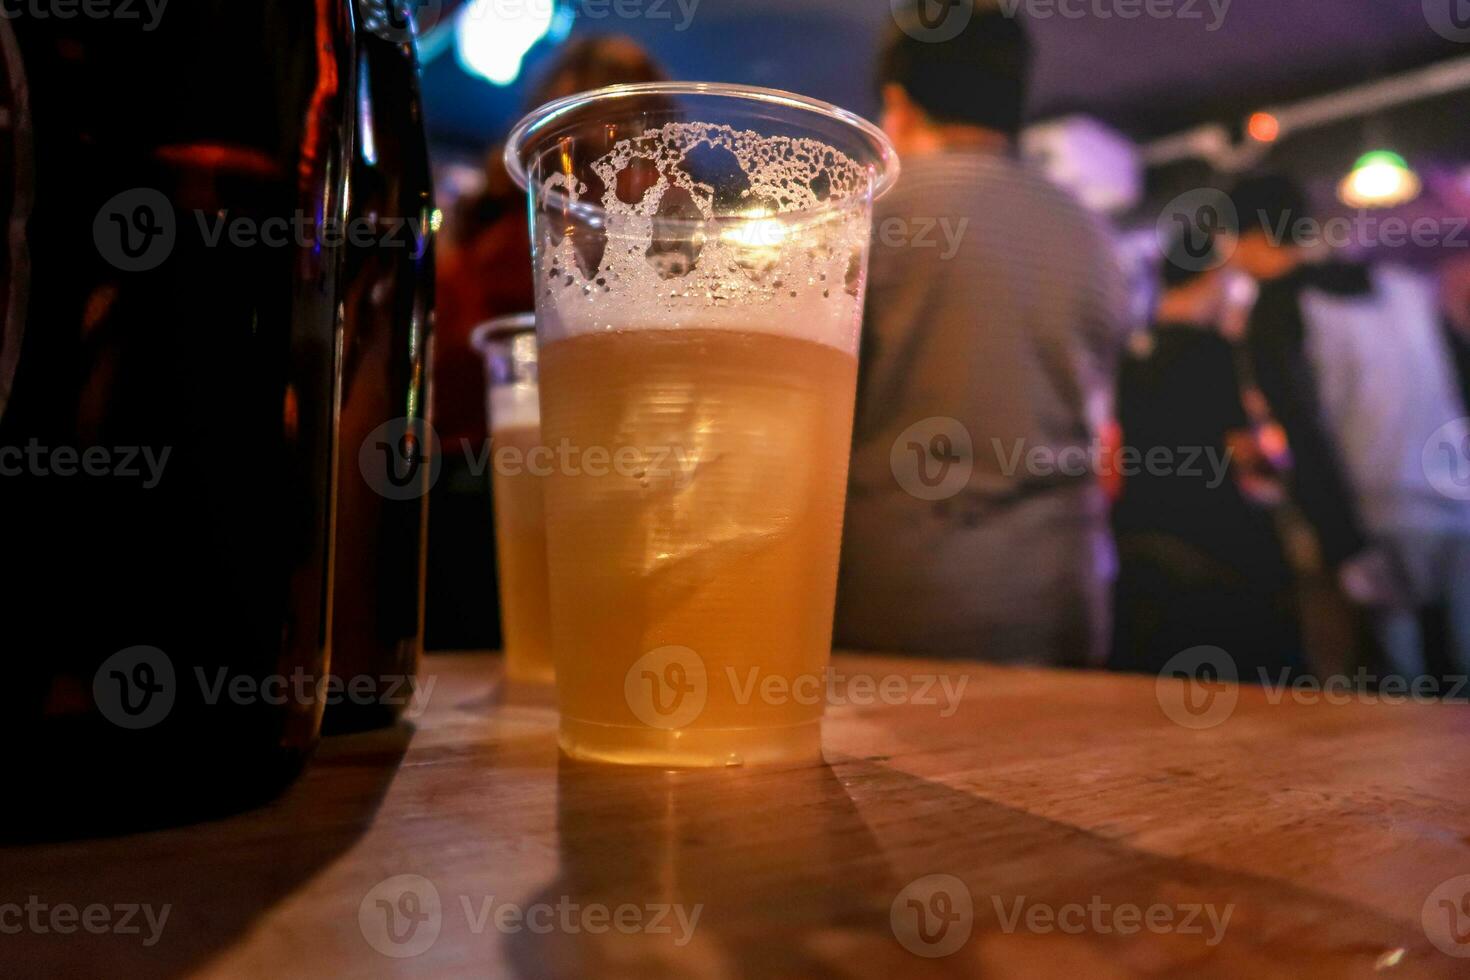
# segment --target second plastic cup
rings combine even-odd
[[[471,343],[484,356],[487,386],[487,414],[491,440],[492,483],[501,620],[507,677],[512,680],[549,684],[554,678],[551,644],[543,486],[547,468],[541,436],[537,378],[538,366],[534,313],[493,319],[476,329]]]
[[[603,89],[544,106],[517,126],[506,151],[510,172],[530,191],[544,442],[555,457],[546,485],[549,569],[562,750],[574,757],[650,765],[701,766],[818,761],[833,612],[873,199],[897,178],[897,159],[880,130],[843,110],[787,93],[702,84],[653,84]]]

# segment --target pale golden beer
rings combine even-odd
[[[880,129],[842,110],[788,93],[699,83],[615,86],[559,100],[527,116],[507,139],[509,174],[529,190],[543,441],[555,457],[545,488],[552,633],[562,750],[575,758],[656,766],[807,764],[821,760],[820,723],[825,701],[873,201],[897,179],[897,158]]]
[[[514,680],[550,684],[554,679],[551,647],[547,568],[546,529],[543,500],[544,477],[531,472],[535,464],[531,451],[541,444],[539,426],[510,426],[492,429],[493,498],[502,629],[507,676]]]
[[[534,314],[518,314],[492,320],[475,329],[471,343],[483,355],[487,381],[486,407],[491,437],[490,456],[502,641],[509,680],[547,685],[555,679],[551,648],[543,487],[548,470],[542,455]]]
[[[601,446],[623,451],[623,463],[554,472],[545,484],[558,669],[575,682],[560,684],[563,747],[573,755],[654,764],[729,764],[815,758],[819,753],[819,727],[829,653],[856,372],[856,357],[828,345],[776,335],[722,330],[647,330],[572,337],[541,349],[543,431],[548,445]],[[680,691],[662,662],[628,686],[629,667],[646,652],[673,646],[692,651],[694,668],[683,670],[684,685],[703,684],[703,691]],[[677,732],[658,726],[703,694],[702,710]]]

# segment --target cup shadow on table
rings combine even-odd
[[[1311,977],[1371,972],[1379,958],[1401,948],[1399,965],[1418,973],[1451,975],[1453,962],[1430,947],[1418,921],[1403,921],[1311,888],[1139,850],[1128,843],[1032,814],[873,761],[850,759],[799,771],[635,771],[562,760],[558,772],[559,876],[527,902],[605,907],[611,924],[620,906],[635,905],[649,926],[657,906],[683,906],[684,918],[671,911],[661,921],[667,932],[629,928],[517,930],[506,937],[509,961],[519,977],[651,977],[699,975],[756,977],[1045,975],[1067,977],[1124,974],[1220,976],[1265,972]],[[1096,897],[1112,906],[1169,906],[1181,922],[1191,905],[1234,907],[1222,931],[1197,912],[1198,932],[1041,931],[1026,926],[1026,909],[1086,905]],[[934,959],[915,955],[897,937],[904,930],[913,946],[915,903],[897,901],[907,885],[927,875],[954,875],[970,894],[972,932],[952,953]]]
[[[402,722],[393,728],[324,740],[303,776],[272,803],[230,817],[162,830],[99,839],[0,846],[0,903],[25,904],[31,895],[48,905],[150,906],[157,922],[165,905],[169,915],[157,929],[143,910],[132,913],[128,924],[138,932],[93,934],[78,926],[68,934],[27,929],[0,937],[0,972],[9,977],[105,976],[158,978],[188,975],[237,941],[257,919],[350,849],[369,827],[408,746],[414,729]]]

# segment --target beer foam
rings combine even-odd
[[[639,329],[722,329],[769,333],[816,341],[856,355],[860,330],[870,222],[871,172],[834,148],[808,138],[769,136],[703,123],[671,123],[620,142],[590,166],[604,187],[600,198],[590,198],[587,183],[558,172],[542,183],[544,205],[536,215],[537,300],[543,342],[590,333]],[[712,159],[726,168],[717,185],[699,178]],[[627,201],[641,180],[648,184],[635,202]]]
[[[539,392],[537,385],[522,383],[506,384],[489,388],[489,425],[492,433],[511,428],[540,427]]]

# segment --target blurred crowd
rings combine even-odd
[[[1259,171],[1227,177],[1238,228],[1183,229],[1159,246],[1150,322],[1140,323],[1111,227],[1022,160],[1017,147],[1032,50],[1020,20],[977,11],[961,34],[941,44],[895,28],[878,59],[881,123],[904,161],[899,186],[876,205],[875,225],[961,228],[943,258],[900,237],[878,236],[871,257],[834,644],[840,647],[997,661],[1157,672],[1180,652],[1204,646],[1226,651],[1242,673],[1300,671],[1442,676],[1470,672],[1470,262],[1447,263],[1437,276],[1390,264],[1357,265],[1279,232],[1314,212],[1304,190],[1286,176]],[[484,438],[483,379],[467,338],[480,321],[532,307],[524,198],[504,173],[498,148],[489,153],[483,191],[459,202],[442,264],[436,360],[436,425],[445,441]],[[438,489],[429,595],[442,606],[482,606],[493,590],[486,488],[448,479]],[[604,37],[572,45],[533,94],[533,104],[606,84],[660,79],[656,64],[630,40]],[[949,493],[918,492],[899,467],[909,457],[916,467],[967,474]],[[454,633],[455,615],[430,610],[431,645],[485,646],[493,636]],[[479,511],[474,534],[440,514]]]

